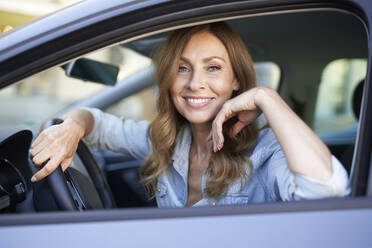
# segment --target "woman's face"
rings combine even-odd
[[[230,97],[233,90],[239,90],[239,84],[235,78],[227,50],[221,41],[215,36],[208,32],[201,32],[193,35],[182,52],[179,63],[178,72],[170,89],[172,100],[179,113],[191,123],[196,124],[206,123],[214,119],[214,118],[223,105]]]

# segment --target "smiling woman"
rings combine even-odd
[[[255,75],[251,58],[239,37],[226,23],[213,23],[194,27],[177,30],[171,34],[158,55],[157,70],[159,90],[158,105],[158,115],[152,123],[123,120],[103,113],[96,109],[85,109],[75,110],[65,115],[63,124],[44,130],[32,145],[33,160],[36,165],[47,164],[33,176],[32,181],[40,180],[49,174],[60,164],[65,170],[71,163],[79,141],[84,135],[87,142],[99,148],[122,152],[141,160],[147,159],[142,169],[142,181],[150,196],[156,198],[159,207],[170,207],[239,204],[254,202],[317,198],[333,196],[345,196],[348,192],[346,171],[334,156],[332,157],[327,147],[313,132],[286,104],[274,90],[264,87],[255,87]],[[255,120],[261,111],[272,129],[263,128],[259,131]]]
[[[190,151],[189,166],[185,164],[181,166],[189,169],[188,175],[184,175],[188,185],[188,206],[201,200],[204,192],[211,198],[220,198],[231,182],[244,179],[246,175],[246,165],[249,165],[250,174],[253,168],[251,162],[242,151],[247,151],[252,147],[257,138],[257,126],[254,122],[246,129],[241,132],[237,139],[231,139],[227,136],[229,145],[218,155],[210,153],[211,148],[205,141],[209,138],[211,122],[226,101],[230,98],[254,87],[255,83],[255,75],[251,59],[244,45],[237,34],[224,23],[200,26],[174,33],[169,38],[157,56],[159,91],[158,103],[159,115],[151,125],[150,129],[159,131],[152,133],[153,153],[144,169],[143,180],[150,188],[150,192],[155,192],[157,179],[165,169],[172,156],[178,133],[188,122],[192,123],[193,134],[197,133],[200,135],[194,135]],[[202,175],[209,171],[215,171],[215,176],[209,174],[204,184],[205,190],[202,189]],[[153,172],[153,166],[158,166],[157,171]],[[237,156],[229,156],[233,151]],[[233,124],[229,121],[227,129]],[[164,164],[160,161],[169,161]],[[167,65],[173,65],[170,69]],[[171,99],[167,98],[170,93]],[[167,56],[172,54],[177,56]]]

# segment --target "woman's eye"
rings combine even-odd
[[[222,68],[219,66],[214,65],[212,66],[208,66],[208,71],[210,71],[211,72],[220,70]]]
[[[179,66],[178,71],[179,72],[188,72],[189,71],[187,67],[185,66]]]

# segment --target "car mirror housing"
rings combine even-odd
[[[117,81],[117,76],[120,68],[114,65],[101,62],[86,58],[80,58],[64,65],[62,67],[65,71],[66,75],[70,77],[80,79],[85,81],[89,81],[103,84],[113,86]]]

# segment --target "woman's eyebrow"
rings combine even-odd
[[[210,56],[212,57],[207,57],[203,59],[203,62],[207,62],[213,59],[217,59],[221,60],[226,63],[225,59],[221,57],[217,56]]]
[[[217,56],[212,56],[204,58],[201,60],[204,62],[208,62],[213,59],[217,59],[221,60],[226,63],[225,59],[221,57]],[[180,57],[180,61],[181,60],[189,64],[191,64],[190,60],[184,57]]]
[[[187,63],[190,64],[190,60],[188,60],[188,59],[184,57],[180,57],[180,60],[182,60]]]

